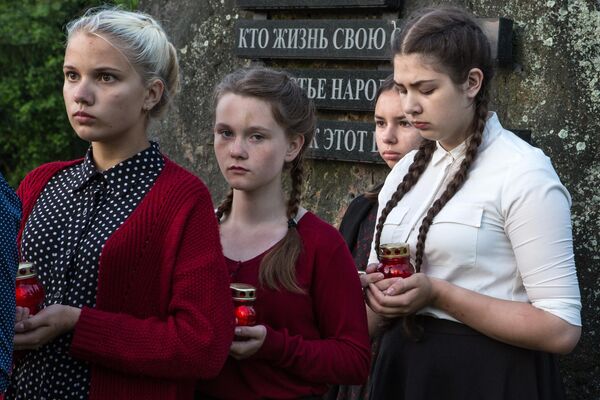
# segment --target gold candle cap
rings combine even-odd
[[[379,246],[378,254],[380,258],[384,258],[388,259],[393,258],[406,257],[410,255],[410,252],[408,243],[391,243],[387,244],[383,244]]]
[[[241,283],[230,283],[230,287],[233,299],[237,301],[254,301],[256,298],[256,288],[252,285]]]
[[[37,274],[34,269],[33,264],[34,263],[28,262],[20,262],[18,266],[18,269],[16,278],[17,280],[29,278],[37,276]]]

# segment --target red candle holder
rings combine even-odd
[[[33,264],[29,262],[19,263],[16,280],[16,305],[29,308],[30,315],[33,315],[38,312],[41,308],[45,295],[43,287],[33,267]]]
[[[416,271],[410,262],[410,256],[409,245],[406,243],[394,243],[392,244],[384,244],[379,246],[378,253],[380,261],[380,265],[377,267],[376,272],[382,273],[386,279],[395,277],[406,278],[410,276]]]
[[[256,312],[254,308],[254,303],[256,299],[256,288],[250,285],[241,283],[231,283],[230,287],[234,303],[234,313],[236,326],[253,326],[256,324],[257,318]]]

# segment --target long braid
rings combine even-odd
[[[301,198],[303,178],[303,172],[302,155],[299,155],[292,163],[290,170],[291,186],[291,190],[287,205],[288,230],[283,239],[270,251],[263,258],[259,272],[259,281],[268,287],[276,290],[279,284],[291,292],[304,293],[297,283],[296,278],[296,262],[302,250],[302,241],[297,229],[296,223],[294,219],[298,211]],[[281,260],[287,260],[283,264]]]
[[[299,208],[301,197],[304,172],[304,169],[302,160],[302,156],[298,156],[293,162],[290,170],[291,186],[291,190],[287,206],[287,218],[295,218]]]
[[[475,129],[469,140],[469,142],[464,159],[452,180],[439,198],[433,204],[428,211],[420,226],[417,241],[415,259],[415,270],[420,273],[424,253],[426,237],[434,218],[446,204],[462,186],[466,180],[468,176],[470,168],[478,153],[478,148],[482,141],[482,137],[487,117],[487,101],[478,101],[473,126]]]
[[[407,173],[382,211],[376,226],[375,243],[375,250],[378,251],[380,244],[381,236],[383,227],[388,215],[404,196],[417,182],[431,159],[432,156],[436,147],[436,143],[434,141],[424,140],[421,145],[413,160],[413,162],[410,166]]]
[[[233,190],[234,189],[230,188],[228,193],[224,200],[221,203],[217,208],[216,213],[217,220],[221,220],[223,216],[227,214],[231,211],[233,200]]]

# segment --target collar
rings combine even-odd
[[[432,165],[435,165],[445,159],[449,159],[455,161],[463,157],[466,153],[467,146],[470,138],[467,139],[450,151],[445,150],[440,144],[439,141],[435,143],[437,147],[432,157]],[[499,134],[499,132],[503,129],[495,112],[489,112],[488,116],[482,137],[482,142],[478,149],[481,151],[489,145]]]
[[[162,154],[160,152],[158,143],[151,141],[149,147],[103,172],[98,171],[93,161],[93,153],[91,145],[82,163],[74,168],[69,184],[69,190],[73,192],[81,190],[87,186],[96,179],[105,181],[109,190],[119,196],[125,195],[130,189],[135,186],[132,178],[131,169],[143,168],[146,173],[159,172],[164,162]],[[139,180],[141,175],[138,174],[136,180]]]

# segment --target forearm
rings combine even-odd
[[[367,305],[365,305],[367,314],[368,325],[369,335],[372,338],[378,335],[381,330],[385,324],[385,320],[381,316],[376,313]]]
[[[535,307],[529,303],[497,299],[452,284],[442,280],[431,278],[433,287],[434,299],[432,305],[480,332],[499,341],[520,347],[556,353],[565,354],[573,350],[580,337],[581,328],[570,324],[555,315]]]

